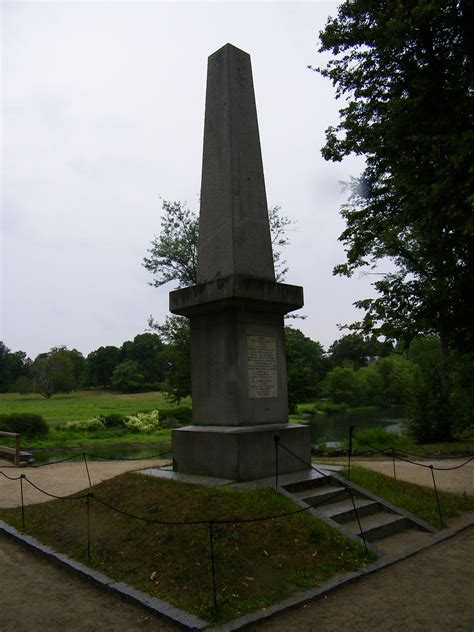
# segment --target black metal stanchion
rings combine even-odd
[[[443,521],[440,504],[439,497],[435,480],[434,471],[434,467],[431,463],[430,467],[433,483],[435,494],[437,505],[441,526],[444,527],[445,525]]]
[[[25,515],[24,504],[23,483],[23,479],[25,478],[25,474],[21,474],[20,479],[20,486],[21,500],[22,520],[22,527],[24,530],[25,526]]]
[[[393,475],[394,479],[396,479],[396,475],[395,460],[395,449],[393,446],[391,449],[392,454],[393,470]]]
[[[348,461],[348,477],[350,481],[351,473],[351,464],[352,452],[353,432],[356,426],[352,425],[349,429],[349,440]]]
[[[279,455],[278,451],[279,443],[280,439],[278,435],[274,435],[273,440],[274,438],[275,448],[275,490],[279,489],[278,488],[279,465]]]
[[[91,559],[90,542],[90,499],[93,495],[90,491],[87,495],[87,500],[86,498],[87,506],[87,557],[89,564]]]
[[[358,524],[359,528],[359,533],[362,539],[364,544],[365,552],[368,553],[367,543],[365,538],[360,520],[359,515],[355,502],[352,490],[350,487],[348,489],[351,499],[354,510]]]
[[[89,487],[92,487],[91,479],[89,470],[88,466],[86,453],[83,452],[83,457],[86,469],[87,475],[88,477]]]
[[[213,594],[214,610],[217,615],[217,596],[216,587],[215,564],[214,550],[213,539],[213,521],[209,521],[210,550],[211,554],[211,565],[213,585]]]

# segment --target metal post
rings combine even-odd
[[[434,467],[432,464],[429,466],[431,471],[433,483],[435,494],[440,521],[442,527],[444,527],[445,526],[443,521],[440,504],[439,497],[435,480],[434,473]]]
[[[25,516],[24,503],[23,484],[23,480],[25,476],[23,473],[20,477],[20,485],[21,499],[22,519],[22,527],[24,530],[25,526]]]
[[[391,449],[392,453],[393,471],[393,476],[395,480],[396,478],[395,459],[395,449],[393,446]]]
[[[216,588],[215,565],[214,551],[213,540],[213,521],[209,521],[210,550],[211,554],[211,565],[213,585],[213,594],[214,610],[217,615],[217,597]]]
[[[87,557],[89,564],[91,559],[90,548],[90,498],[93,494],[89,493],[87,495]]]
[[[358,524],[359,528],[359,532],[364,544],[364,547],[367,554],[368,552],[367,544],[365,538],[360,520],[359,515],[355,502],[353,495],[352,488],[348,487],[352,503]]]
[[[87,473],[89,485],[89,487],[92,487],[91,479],[88,466],[86,453],[83,452],[83,457]]]
[[[279,461],[278,459],[279,455],[278,451],[279,443],[280,439],[278,435],[274,435],[273,440],[274,438],[275,448],[275,490],[278,490],[278,486],[279,466]]]
[[[15,447],[16,451],[15,456],[15,464],[18,468],[19,467],[21,463],[21,457],[20,438],[20,434],[16,434],[15,439]]]
[[[352,452],[353,432],[355,427],[353,424],[349,429],[349,441],[348,462],[348,477],[350,481],[351,473],[351,464]]]

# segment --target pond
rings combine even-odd
[[[43,464],[63,460],[77,455],[77,459],[82,459],[82,452],[100,457],[112,459],[138,459],[147,458],[164,453],[171,449],[171,442],[161,443],[135,444],[108,446],[89,446],[81,448],[67,449],[45,450],[33,451],[34,461],[35,464]]]
[[[349,435],[349,428],[353,425],[355,434],[362,429],[372,428],[378,426],[383,426],[386,430],[400,433],[402,423],[404,419],[404,411],[402,407],[392,407],[388,408],[381,408],[338,413],[330,415],[315,415],[307,420],[311,429],[311,441],[318,444],[323,443],[331,447],[338,447]]]

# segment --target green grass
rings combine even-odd
[[[352,466],[350,480],[394,504],[399,507],[403,508],[437,528],[442,527],[439,517],[434,490],[431,488],[397,480],[383,474],[358,466]],[[438,490],[442,515],[445,523],[465,511],[474,511],[474,497],[466,494],[460,494]],[[347,477],[348,471],[344,470],[342,475]]]
[[[57,447],[66,448],[79,448],[95,446],[109,446],[115,444],[132,444],[155,443],[171,440],[171,430],[165,429],[152,433],[146,434],[134,432],[124,429],[109,429],[98,431],[93,431],[73,432],[60,429],[52,428],[47,436],[40,438],[33,438],[29,439],[25,437],[21,439],[21,448],[27,450],[41,448],[53,448]],[[12,441],[2,437],[1,445],[13,445]]]
[[[214,524],[214,540],[218,613],[214,616],[208,525],[165,526],[145,523],[114,512],[92,499],[90,516],[91,534],[91,566],[119,581],[123,581],[210,621],[222,622],[268,606],[297,592],[319,585],[336,573],[355,571],[376,558],[372,552],[368,556],[361,545],[353,542],[305,512],[279,519],[241,524]],[[243,491],[227,488],[207,488],[134,474],[125,474],[97,485],[91,490],[101,499],[130,513],[157,520],[174,521],[207,520],[215,518],[244,519],[275,515],[297,509],[289,500],[270,489]],[[87,564],[86,545],[87,514],[85,500],[54,501],[26,507],[26,531],[57,550]],[[0,510],[0,517],[16,527],[21,528],[21,509]]]
[[[42,415],[49,424],[53,426],[67,422],[89,419],[98,415],[116,414],[129,415],[139,412],[154,410],[165,410],[176,406],[160,392],[154,392],[130,394],[120,394],[104,390],[85,390],[66,394],[57,394],[48,400],[36,394],[26,395],[21,395],[17,393],[8,393],[0,394],[0,408],[3,414],[27,412]],[[180,405],[191,405],[190,399],[186,398]]]

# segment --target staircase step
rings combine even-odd
[[[315,506],[325,502],[330,502],[333,497],[335,502],[341,500],[349,496],[348,490],[344,487],[333,484],[326,484],[325,486],[317,487],[313,489],[305,490],[297,492],[294,495],[310,505]]]
[[[319,509],[319,513],[341,524],[357,519],[356,513],[351,498],[332,503],[328,503]],[[376,501],[364,498],[354,498],[354,503],[356,507],[359,518],[374,514],[381,511],[381,505]]]
[[[327,485],[329,483],[333,484],[335,482],[328,476],[320,475],[320,476],[290,483],[283,485],[284,489],[291,493],[295,493]]]
[[[361,524],[365,539],[368,541],[374,541],[400,532],[410,527],[410,521],[400,514],[385,512],[379,512],[368,516],[361,518]],[[361,535],[357,518],[345,524],[345,527],[355,535]]]

